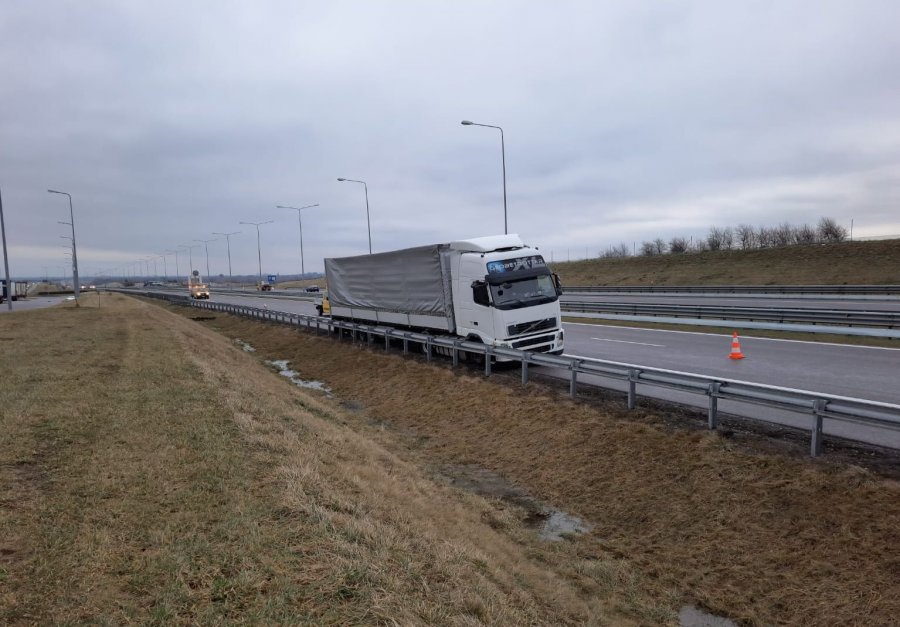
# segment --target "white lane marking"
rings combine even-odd
[[[869,346],[828,342],[818,342],[806,340],[796,340],[780,338],[769,338],[753,336],[741,336],[741,340],[746,339],[756,341],[791,342],[796,343],[812,344],[826,346],[835,346],[845,348],[851,348],[870,349],[892,351],[900,351],[900,348]],[[626,327],[615,325],[600,325],[588,323],[565,322],[566,325],[588,326],[592,327],[603,326],[611,328],[630,330],[650,331],[668,333],[675,333],[695,335],[702,335],[720,337],[731,337],[731,333],[710,333],[691,331],[685,331],[661,329],[638,327]],[[796,332],[788,330],[783,332]]]
[[[592,340],[612,342],[621,343],[634,344],[647,346],[658,347],[665,347],[665,345],[656,344],[639,342],[628,341],[611,339],[593,337]]]

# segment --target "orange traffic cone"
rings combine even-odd
[[[732,338],[731,352],[729,358],[733,360],[743,359],[745,357],[741,350],[737,332],[735,331]]]

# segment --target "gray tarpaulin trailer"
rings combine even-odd
[[[526,246],[516,234],[504,234],[352,257],[325,259],[325,268],[331,316],[335,318],[451,335],[492,346],[522,348],[543,352],[560,353],[563,349],[558,283],[536,248]]]
[[[376,254],[325,260],[325,271],[332,316],[417,328],[435,329],[451,334],[455,332],[451,287],[450,254],[448,244],[438,244]]]

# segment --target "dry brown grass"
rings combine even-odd
[[[565,285],[574,286],[597,285],[741,285],[864,284],[900,284],[900,239],[832,244],[794,246],[785,248],[745,251],[724,251],[604,260],[598,259],[553,264]]]
[[[647,624],[671,621],[674,598],[646,593],[651,587],[623,560],[575,541],[545,545],[521,525],[517,509],[470,495],[430,479],[418,466],[402,456],[391,434],[366,427],[355,413],[342,410],[338,403],[293,387],[217,333],[159,307],[120,296],[87,295],[80,306],[9,314],[0,318],[0,432],[0,622],[7,624],[129,623],[398,624]],[[325,345],[280,329],[274,339],[320,352]],[[236,321],[233,329],[252,342],[263,327]],[[347,348],[345,355],[376,363],[374,355]],[[393,368],[417,365],[395,360]]]
[[[320,287],[320,289],[325,289],[325,279],[323,277],[316,279],[296,280],[279,282],[276,287],[279,289],[306,288],[315,285]]]
[[[364,429],[368,419],[391,428],[385,439],[406,444],[406,455],[437,467],[447,464],[475,464],[497,472],[564,510],[581,515],[595,525],[590,537],[573,543],[583,561],[568,574],[615,556],[638,568],[639,580],[670,602],[679,596],[736,619],[755,624],[888,625],[900,615],[900,559],[900,486],[855,466],[744,451],[717,435],[700,432],[677,432],[628,420],[614,410],[599,411],[534,385],[525,390],[485,381],[480,376],[297,333],[291,329],[259,324],[220,315],[207,323],[227,335],[251,342],[263,356],[289,360],[304,377],[326,382],[338,396],[364,405],[367,416],[357,418],[356,429]]]

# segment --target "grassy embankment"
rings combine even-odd
[[[851,242],[744,251],[736,250],[645,257],[641,256],[618,259],[596,259],[552,264],[566,286],[603,285],[743,285],[900,284],[900,239],[894,240]]]
[[[573,546],[540,543],[509,509],[434,481],[419,468],[353,428],[358,419],[336,402],[292,387],[257,360],[220,335],[171,312],[121,296],[102,296],[102,308],[90,294],[81,305],[0,316],[0,433],[0,624],[247,622],[251,623],[548,624],[666,620],[668,607],[638,585],[640,580],[621,560],[580,558]]]
[[[246,320],[104,296],[103,308],[66,308],[0,316],[2,359],[0,477],[0,622],[284,622],[468,624],[666,623],[684,601],[748,622],[806,624],[889,624],[900,612],[897,594],[900,495],[897,484],[855,467],[750,451],[713,433],[668,431],[646,408],[636,413],[647,421],[637,425],[612,405],[576,404],[537,384],[522,391],[480,377]],[[506,502],[483,499],[449,487],[445,478],[462,468],[489,469],[551,504],[586,518],[593,526],[591,533],[553,544],[540,541],[524,522],[528,512]],[[262,359],[288,359],[303,376],[331,386],[335,399],[297,389],[262,365]],[[240,338],[258,349],[249,355],[227,338]]]

